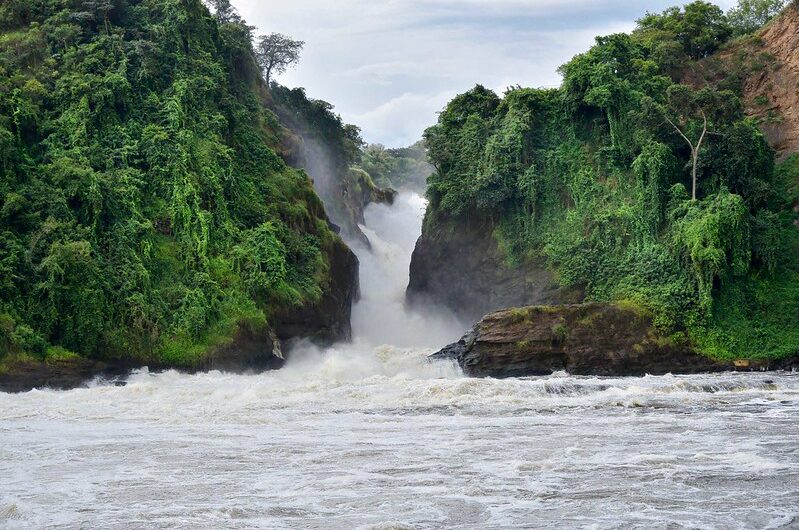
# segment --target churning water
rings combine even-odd
[[[558,376],[497,381],[466,379],[452,363],[427,364],[425,355],[462,331],[462,326],[432,310],[424,314],[407,313],[401,303],[410,250],[420,227],[421,199],[405,194],[394,207],[372,206],[367,216],[374,253],[361,250],[364,298],[355,311],[356,343],[321,351],[301,345],[284,370],[260,375],[135,373],[123,387],[101,384],[68,392],[36,391],[18,395],[0,394],[0,527],[165,528],[441,528],[798,528],[799,520],[799,377],[791,374],[748,374],[610,379]]]

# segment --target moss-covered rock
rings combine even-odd
[[[689,340],[680,335],[666,335],[656,329],[650,313],[631,303],[542,306],[508,309],[487,315],[459,342],[444,349],[432,357],[456,359],[468,375],[479,377],[518,377],[547,375],[564,370],[574,375],[627,376],[698,373],[742,369],[772,369],[790,367],[796,360],[777,363],[745,359],[730,361],[715,360],[699,354]]]

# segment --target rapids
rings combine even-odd
[[[428,363],[425,356],[462,333],[465,326],[434,307],[412,313],[402,304],[410,254],[420,231],[424,201],[406,192],[393,207],[371,205],[366,216],[372,251],[360,247],[363,298],[352,315],[356,341],[324,350],[298,343],[285,369],[259,375],[153,373],[139,371],[122,382],[96,381],[87,388],[66,392],[39,390],[17,395],[0,394],[0,527],[17,528],[377,528],[797,528],[799,523],[799,378],[793,374],[732,374],[611,379],[571,377],[564,373],[544,378],[497,380],[466,379],[453,363]]]

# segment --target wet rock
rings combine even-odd
[[[29,391],[35,388],[48,388],[56,390],[68,390],[84,386],[90,381],[98,377],[110,379],[114,379],[129,373],[132,366],[126,363],[113,364],[77,357],[76,358],[46,362],[42,361],[27,359],[18,360],[8,359],[4,362],[0,376],[0,392],[16,393]]]
[[[254,327],[245,323],[239,329],[232,341],[212,351],[201,368],[203,370],[216,370],[235,373],[250,372],[259,372],[281,368],[285,362],[281,342],[273,330],[267,326]]]
[[[444,347],[441,351],[429,356],[429,359],[434,360],[459,360],[468,353],[473,346],[478,337],[478,332],[476,327],[470,330],[464,337],[457,342]]]
[[[554,304],[578,302],[584,297],[580,291],[561,289],[550,272],[540,263],[528,262],[511,268],[493,236],[494,226],[489,220],[461,221],[429,218],[434,214],[428,213],[423,232],[413,253],[407,297],[410,304],[432,303],[451,309],[461,320],[474,321],[488,313],[502,308],[541,304]]]
[[[359,262],[357,257],[341,240],[336,239],[327,253],[330,265],[329,282],[318,302],[297,308],[287,308],[276,315],[273,320],[277,337],[283,341],[296,338],[308,338],[320,344],[328,344],[338,341],[351,339],[351,319],[352,307],[359,295]]]
[[[733,363],[718,362],[698,354],[687,341],[661,334],[653,327],[651,315],[635,306],[607,304],[581,304],[575,305],[527,307],[499,311],[485,316],[465,338],[434,355],[434,358],[456,358],[467,375],[478,377],[515,377],[548,375],[558,371],[566,371],[574,375],[617,376],[631,376],[699,373],[732,370],[736,369]]]

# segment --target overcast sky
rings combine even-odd
[[[361,126],[365,141],[395,147],[409,145],[420,138],[424,129],[435,123],[438,113],[452,97],[480,83],[499,92],[512,85],[543,87],[557,86],[560,82],[556,68],[592,45],[595,36],[631,30],[635,20],[648,11],[658,11],[681,2],[676,0],[233,0],[242,16],[261,33],[282,32],[307,43],[300,66],[277,79],[284,85],[305,87],[311,97],[323,99],[333,104],[346,122]],[[717,4],[726,9],[735,4],[735,0],[718,0]]]

